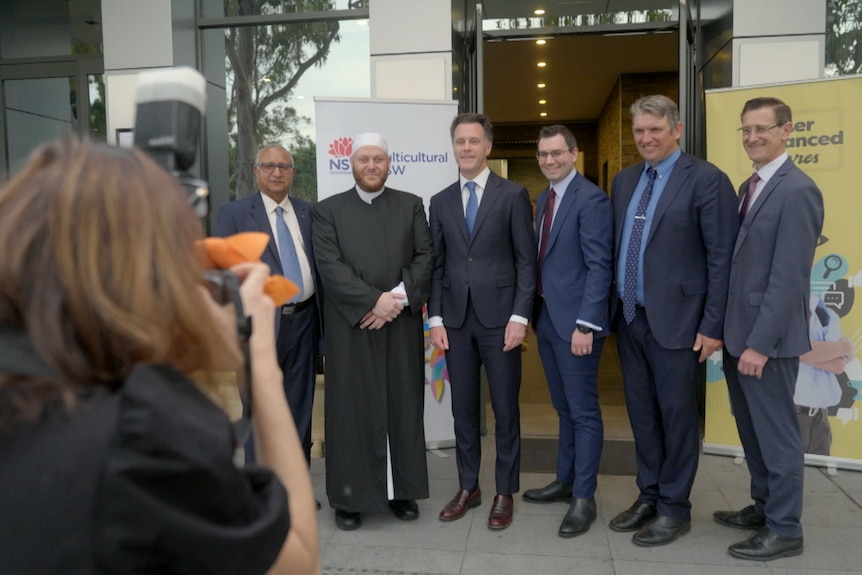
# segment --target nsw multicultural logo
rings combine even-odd
[[[331,174],[350,173],[350,167],[349,158],[352,152],[352,146],[353,140],[349,137],[341,137],[335,139],[329,146],[328,154],[331,156],[329,160],[329,169]]]

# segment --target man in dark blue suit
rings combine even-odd
[[[295,172],[293,157],[281,145],[266,145],[258,152],[254,169],[259,192],[222,206],[218,213],[216,235],[222,237],[241,232],[253,231],[266,232],[270,237],[270,241],[261,257],[262,261],[268,264],[273,273],[283,274],[303,289],[291,302],[276,311],[276,336],[278,360],[283,373],[285,394],[308,460],[310,461],[312,408],[316,373],[315,364],[320,338],[320,325],[316,294],[318,283],[311,240],[312,226],[312,207],[308,202],[288,196]],[[254,462],[254,445],[250,440],[246,447],[246,462]]]
[[[531,205],[525,188],[492,173],[486,164],[493,142],[493,128],[488,118],[481,114],[468,113],[457,116],[449,127],[460,174],[459,180],[434,196],[430,204],[430,226],[435,255],[435,263],[428,307],[431,344],[445,352],[451,388],[460,489],[440,513],[441,521],[452,521],[463,517],[467,510],[480,504],[479,471],[481,456],[480,417],[480,366],[485,366],[495,420],[496,452],[496,494],[488,520],[490,529],[504,529],[512,523],[513,504],[512,495],[519,490],[520,443],[520,414],[518,401],[521,376],[521,344],[524,338],[532,306],[536,275],[536,254],[533,234]]]
[[[701,363],[721,346],[731,255],[738,225],[736,198],[728,177],[714,166],[682,152],[677,144],[683,130],[676,104],[666,96],[657,95],[640,98],[631,107],[634,141],[644,161],[623,170],[613,179],[611,196],[615,219],[615,285],[612,291],[612,308],[617,308],[618,349],[622,368],[627,408],[635,442],[639,493],[636,503],[610,521],[611,530],[634,531],[633,542],[644,547],[667,544],[690,530],[690,492],[695,477],[700,449],[698,392],[702,382]]]
[[[540,503],[571,499],[571,503],[558,531],[560,537],[571,537],[586,533],[596,516],[596,502],[594,497],[603,442],[603,426],[598,398],[597,382],[600,356],[610,327],[608,301],[612,279],[613,211],[607,194],[581,176],[574,168],[578,153],[576,139],[569,129],[559,124],[541,129],[537,146],[538,165],[551,184],[538,197],[536,219],[538,254],[537,290],[533,325],[537,335],[539,352],[553,404],[559,416],[559,440],[555,481],[543,488],[527,490],[523,496],[526,501]]]
[[[742,143],[756,171],[740,188],[739,215],[741,225],[732,255],[732,268],[724,329],[726,345],[723,362],[731,404],[751,477],[751,505],[739,511],[715,511],[715,521],[730,527],[756,530],[747,540],[729,546],[729,553],[737,558],[765,561],[803,553],[802,515],[804,456],[793,396],[799,365],[799,356],[811,350],[808,325],[810,267],[823,223],[824,210],[821,192],[811,178],[795,166],[784,149],[793,127],[790,107],[776,98],[762,97],[747,101],[742,112]]]

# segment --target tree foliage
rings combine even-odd
[[[339,23],[335,20],[263,26],[247,26],[228,28],[225,35],[225,45],[227,57],[227,81],[229,88],[228,114],[229,130],[234,139],[229,145],[231,186],[239,199],[256,191],[252,169],[257,149],[265,143],[281,143],[290,149],[313,148],[312,142],[301,134],[300,129],[311,120],[298,116],[295,109],[285,104],[305,72],[326,62],[332,43],[339,41]],[[335,3],[330,0],[225,0],[225,16],[281,14],[305,12],[321,12],[333,9]],[[363,7],[362,3],[350,2],[350,8]]]
[[[830,76],[836,76],[862,73],[862,0],[828,0],[827,5],[827,25],[825,45],[826,61],[826,73]]]

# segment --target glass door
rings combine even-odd
[[[77,134],[104,141],[106,126],[103,67],[100,59],[82,58],[74,60],[46,63],[0,65],[0,132],[6,135],[0,145],[0,174],[8,174],[21,164],[30,152],[44,141],[70,134]]]

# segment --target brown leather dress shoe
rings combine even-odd
[[[506,528],[511,525],[513,516],[513,499],[511,495],[501,495],[497,494],[494,499],[489,516],[488,523],[489,528],[495,530],[501,530]]]
[[[439,515],[440,521],[453,521],[461,518],[465,515],[467,510],[481,505],[481,490],[477,487],[475,491],[470,492],[465,489],[459,489],[452,500],[448,502]]]

